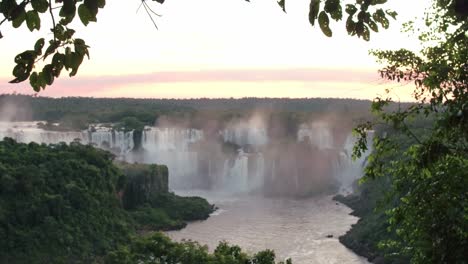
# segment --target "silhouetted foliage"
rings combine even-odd
[[[63,69],[69,72],[70,77],[75,76],[85,57],[89,57],[89,47],[83,39],[73,37],[76,31],[69,26],[77,17],[85,27],[91,22],[97,22],[98,11],[105,7],[106,0],[87,0],[81,1],[65,0],[57,2],[49,0],[35,0],[31,1],[25,0],[18,2],[14,0],[1,0],[0,5],[0,12],[3,17],[0,21],[0,25],[7,21],[16,29],[25,23],[31,32],[41,28],[41,20],[46,16],[53,20],[51,31],[54,35],[47,42],[45,38],[38,39],[34,45],[33,49],[27,50],[19,54],[15,58],[16,65],[13,70],[14,79],[9,83],[18,83],[29,79],[30,86],[37,92],[49,85],[53,84],[54,80],[59,77]],[[315,25],[316,20],[325,36],[331,37],[330,19],[337,21],[343,19],[343,9],[347,14],[346,30],[350,36],[362,37],[367,42],[370,38],[370,30],[378,32],[379,24],[386,29],[389,25],[388,17],[396,18],[396,12],[388,10],[384,11],[381,7],[387,0],[358,0],[354,3],[345,5],[338,0],[310,0],[309,21],[311,25]],[[153,11],[146,1],[142,0],[141,4],[157,29],[153,16],[160,16]],[[39,60],[48,61],[41,70],[36,69]],[[286,13],[286,0],[280,0],[278,4]],[[162,4],[165,0],[152,0]],[[0,39],[4,36],[0,33]]]
[[[202,246],[196,242],[190,241],[174,242],[164,235],[160,233],[156,233],[148,237],[135,239],[129,246],[122,247],[115,251],[109,253],[105,259],[105,264],[120,264],[143,263],[169,263],[192,264],[196,263],[205,264],[243,264],[247,263],[258,264],[275,264],[275,253],[270,250],[261,251],[253,255],[249,255],[242,251],[240,247],[234,245],[232,246],[225,242],[221,242],[214,251],[214,253],[209,253],[207,246]],[[292,264],[292,261],[288,259],[285,264]],[[284,262],[280,262],[277,264],[284,264]]]
[[[418,54],[404,49],[393,51],[376,51],[372,53],[387,66],[380,71],[383,78],[394,81],[415,83],[414,98],[417,102],[409,107],[391,111],[386,106],[393,100],[389,98],[376,98],[371,107],[377,118],[376,122],[364,123],[356,129],[362,138],[356,148],[358,156],[366,146],[366,131],[378,125],[388,127],[392,133],[382,134],[374,138],[374,153],[370,156],[366,174],[368,180],[380,177],[391,177],[390,194],[399,201],[386,211],[389,218],[390,229],[398,235],[398,239],[391,238],[381,242],[381,247],[391,251],[393,255],[408,256],[412,263],[465,263],[468,258],[468,161],[468,37],[468,6],[461,0],[447,1],[438,0],[433,2],[433,7],[428,13],[425,20],[427,28],[423,29],[419,37],[424,47]],[[412,123],[414,119],[428,119],[432,121],[425,129],[423,133],[415,129]]]

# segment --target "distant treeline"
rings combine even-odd
[[[59,98],[39,97],[24,95],[5,94],[0,96],[0,119],[8,121],[29,121],[40,120],[60,123],[63,129],[84,129],[91,123],[117,123],[128,128],[140,129],[145,125],[152,125],[165,122],[182,124],[196,128],[202,126],[206,120],[216,121],[217,125],[241,118],[248,118],[255,114],[260,113],[267,117],[269,122],[276,122],[281,119],[288,123],[296,123],[327,115],[334,115],[345,119],[370,118],[369,108],[371,102],[367,100],[319,98],[296,99],[282,98],[257,98],[227,99],[169,99],[93,98],[73,97]]]
[[[235,99],[231,98],[215,99],[199,98],[201,99],[144,99],[122,98],[102,98],[68,97],[61,98],[39,97],[24,95],[4,94],[0,96],[0,106],[3,107],[8,104],[17,106],[20,114],[17,118],[23,120],[39,119],[46,120],[59,120],[68,114],[83,114],[94,116],[98,119],[111,121],[120,119],[119,113],[129,112],[148,113],[153,113],[151,118],[154,118],[154,113],[160,114],[175,113],[191,113],[195,111],[229,111],[240,112],[258,110],[290,111],[307,112],[337,112],[360,111],[364,112],[368,111],[370,104],[370,100],[345,99],[323,98],[307,98],[301,99],[279,98],[247,98]]]

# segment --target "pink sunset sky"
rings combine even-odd
[[[104,9],[98,15],[98,23],[93,23],[85,27],[76,22],[77,37],[85,39],[90,47],[91,60],[84,61],[76,77],[69,78],[66,72],[50,87],[38,95],[55,97],[70,96],[161,98],[224,97],[305,97],[373,98],[387,88],[392,88],[394,95],[403,100],[411,100],[412,85],[384,82],[376,72],[380,67],[368,53],[369,49],[394,49],[403,47],[415,50],[419,48],[418,40],[400,32],[401,24],[423,13],[427,0],[392,0],[385,7],[399,12],[398,21],[392,21],[390,29],[372,35],[369,43],[346,34],[343,23],[332,23],[333,38],[325,38],[318,27],[312,28],[308,22],[308,0],[286,1],[288,14],[284,14],[274,0],[254,0],[249,3],[242,0],[169,0],[162,6],[155,3],[149,3],[162,17],[156,18],[159,30],[155,29],[143,9],[137,11],[141,1],[130,1],[109,1]],[[30,33],[24,24],[19,30],[2,25],[4,38],[0,40],[0,93],[33,93],[27,82],[14,85],[8,84],[14,64],[13,59],[17,53],[31,48],[37,38],[50,35],[46,30],[51,24],[45,16],[41,32]]]

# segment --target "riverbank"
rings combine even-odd
[[[289,198],[268,198],[260,196],[246,195],[240,196],[220,194],[209,192],[198,192],[180,193],[176,191],[177,195],[195,195],[205,197],[210,203],[214,203],[220,208],[205,221],[197,221],[191,223],[183,230],[166,232],[169,237],[175,241],[191,240],[196,241],[203,245],[207,245],[210,251],[214,250],[220,241],[226,241],[231,244],[239,245],[243,250],[250,253],[266,249],[274,250],[278,259],[283,260],[291,257],[293,264],[363,264],[368,263],[365,259],[356,255],[351,251],[339,243],[338,237],[346,232],[357,221],[356,217],[350,215],[351,209],[332,200],[332,196],[317,196],[299,199]]]
[[[358,187],[356,193],[345,196],[341,195],[334,196],[333,199],[347,206],[352,209],[351,215],[359,217],[359,220],[343,235],[339,237],[340,243],[359,255],[365,257],[369,261],[376,264],[408,264],[409,260],[393,253],[391,249],[379,247],[379,243],[388,239],[397,240],[396,233],[388,231],[388,218],[385,212],[385,208],[394,201],[385,201],[385,192],[388,190],[389,184],[388,180],[383,178],[366,182]]]

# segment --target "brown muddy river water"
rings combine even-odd
[[[303,199],[275,198],[267,198],[252,196],[242,196],[238,197],[199,192],[193,193],[175,192],[180,195],[196,195],[204,197],[219,208],[210,218],[204,221],[190,223],[187,227],[179,231],[166,232],[174,240],[190,239],[208,245],[210,250],[214,249],[219,242],[224,240],[232,244],[238,245],[248,252],[254,252],[266,249],[274,249],[279,261],[291,257],[294,264],[354,264],[369,263],[363,258],[358,256],[338,242],[338,237],[350,229],[351,225],[357,222],[358,218],[350,215],[351,209],[332,200],[332,196],[326,196]]]

